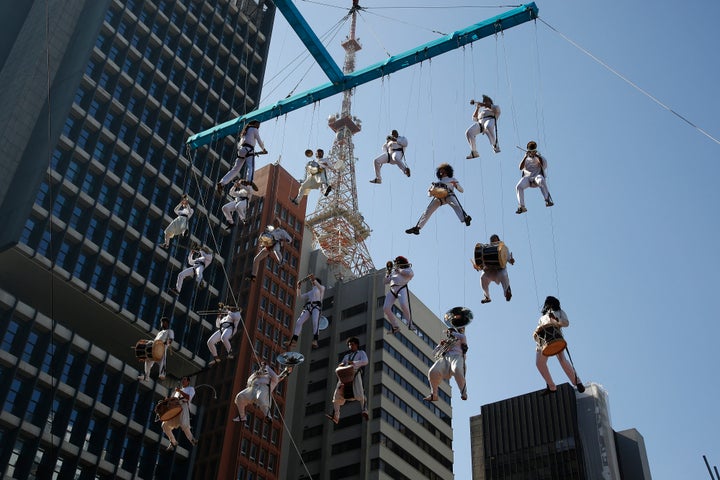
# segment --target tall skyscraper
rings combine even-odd
[[[0,99],[4,107],[0,117],[0,160],[3,173],[0,183],[0,306],[3,340],[0,353],[0,401],[0,461],[3,477],[46,478],[54,472],[61,478],[190,478],[195,450],[179,433],[180,449],[166,454],[167,444],[152,411],[155,403],[177,385],[171,378],[197,371],[209,360],[205,340],[215,328],[213,320],[194,313],[234,297],[225,283],[234,237],[218,235],[219,209],[224,200],[212,194],[214,183],[234,159],[235,138],[219,139],[207,149],[186,151],[184,142],[190,135],[257,108],[275,9],[271,2],[216,0],[51,0],[0,4]],[[153,339],[161,316],[170,317],[176,340],[168,359],[168,380],[139,382],[135,379],[142,368],[131,347],[140,339]],[[184,267],[191,243],[207,245],[216,253],[213,262],[204,273],[207,289],[189,278],[177,299],[167,293]],[[182,194],[189,195],[194,211],[186,237],[174,237],[168,250],[158,247]],[[192,407],[195,430],[213,401],[210,389],[199,387]]]
[[[317,478],[332,479],[425,478],[437,480],[452,478],[452,416],[450,386],[446,381],[441,385],[439,402],[422,401],[429,391],[427,371],[434,361],[432,354],[436,339],[442,338],[444,328],[437,316],[411,294],[412,310],[417,333],[404,328],[396,335],[389,334],[390,324],[384,318],[382,308],[385,296],[384,271],[377,271],[346,282],[338,281],[327,286],[322,314],[329,319],[329,327],[320,334],[319,350],[310,350],[310,338],[301,338],[300,351],[306,355],[306,360],[290,380],[286,422],[291,429],[283,444],[284,469],[287,479]],[[367,353],[370,363],[364,370],[363,379],[370,421],[363,420],[358,402],[349,402],[341,407],[341,416],[338,426],[324,416],[333,410],[332,395],[338,380],[335,370],[347,350],[346,341],[351,336],[359,337],[361,349]],[[327,272],[327,263],[320,251],[313,251],[301,267],[301,272]],[[398,308],[393,310],[403,323],[407,323]]]
[[[619,480],[623,478],[650,480],[650,474],[642,436],[626,433],[616,434],[610,424],[607,394],[598,384],[590,384],[582,395],[576,392],[573,387],[566,383],[559,386],[555,394],[546,394],[544,390],[530,393],[482,406],[480,415],[470,418],[473,480],[505,480],[515,479],[560,480]],[[622,438],[622,448],[616,447],[616,438]],[[620,455],[624,461],[617,462]]]

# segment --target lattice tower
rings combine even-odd
[[[336,278],[341,279],[349,275],[353,278],[372,272],[375,268],[364,241],[372,233],[360,212],[358,206],[353,136],[361,130],[361,120],[351,115],[352,90],[346,90],[343,94],[342,108],[341,113],[330,116],[327,124],[336,133],[329,157],[334,163],[335,171],[328,171],[328,180],[333,188],[327,198],[321,195],[315,211],[307,216],[306,223],[313,231],[315,244],[323,251],[335,273]],[[349,36],[341,44],[346,51],[343,71],[346,75],[355,70],[355,54],[361,47],[355,36],[357,12],[360,8],[357,0],[353,0],[353,6],[350,11],[351,23]]]

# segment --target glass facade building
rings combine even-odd
[[[217,0],[49,0],[0,5],[0,80],[4,86],[0,97],[5,107],[0,119],[3,178],[0,182],[0,216],[5,224],[0,236],[0,330],[4,338],[0,352],[0,400],[4,403],[0,419],[0,474],[9,478],[191,478],[196,453],[184,437],[174,454],[163,451],[167,444],[153,413],[154,404],[176,386],[176,379],[204,368],[208,357],[205,341],[216,325],[195,311],[214,307],[229,296],[228,275],[237,235],[217,236],[222,199],[213,194],[214,183],[234,162],[235,138],[218,139],[207,148],[188,152],[184,143],[190,135],[257,108],[275,10],[271,2]],[[175,338],[168,360],[168,380],[139,383],[136,378],[142,367],[132,348],[139,339],[153,339],[161,316],[169,317]],[[185,263],[192,243],[207,245],[216,253],[204,276],[208,288],[187,280],[178,298],[167,293]],[[186,237],[174,238],[168,251],[158,247],[182,194],[189,195],[194,210]],[[209,390],[199,388],[191,410],[193,429],[200,431],[211,399]]]

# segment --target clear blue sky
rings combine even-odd
[[[439,316],[455,304],[472,308],[476,318],[469,328],[469,401],[454,401],[455,473],[458,480],[471,478],[468,417],[479,413],[481,405],[545,387],[534,365],[534,344],[531,337],[545,295],[558,295],[572,325],[564,333],[582,381],[600,383],[609,393],[612,424],[615,429],[637,428],[644,437],[654,480],[709,478],[701,455],[706,454],[714,465],[720,464],[720,426],[717,341],[720,337],[716,295],[719,249],[717,167],[720,146],[607,70],[540,21],[520,26],[357,89],[352,108],[364,128],[354,139],[360,210],[374,232],[366,242],[377,267],[399,254],[409,256],[416,273],[410,289]],[[718,77],[720,3],[696,0],[681,2],[566,2],[538,0],[540,18],[716,138],[720,137]],[[432,30],[449,33],[509,9],[468,7],[476,2],[412,1],[366,0],[357,28],[362,48],[356,66],[363,67],[436,38]],[[262,125],[261,132],[270,154],[258,165],[281,157],[283,166],[299,178],[304,174],[304,148],[330,148],[334,136],[325,124],[328,116],[340,111],[340,94]],[[279,11],[272,39],[262,105],[328,81],[311,58],[293,72],[291,60],[308,55]],[[493,303],[480,305],[479,274],[469,266],[475,244],[497,232],[513,250],[517,263],[509,269],[514,298],[506,304],[497,285],[492,286]],[[450,162],[466,192],[459,197],[474,220],[469,229],[459,223],[449,208],[439,209],[419,237],[404,234],[427,206],[426,190],[438,163]],[[537,189],[526,191],[527,215],[515,215],[515,191],[521,152],[514,147],[534,138],[549,161],[549,187],[557,206],[547,210]],[[469,98],[477,98],[488,93],[504,111],[498,125],[502,154],[492,155],[486,137],[478,137],[481,159],[465,160],[468,150],[463,131],[471,124]],[[393,166],[383,168],[384,184],[371,186],[372,162],[389,131],[394,128],[410,139],[407,156],[413,175],[408,180]],[[318,2],[297,1],[298,8],[322,39],[342,17],[352,0]],[[350,27],[347,23],[325,44],[341,66],[344,53],[339,45]],[[557,384],[567,381],[555,360],[549,364]],[[309,212],[318,200],[315,191],[310,197]]]

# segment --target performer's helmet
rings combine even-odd
[[[537,143],[535,141],[531,141],[527,143],[527,150],[530,151],[536,151],[537,147]]]
[[[313,155],[313,153],[311,149],[306,149],[305,152],[305,156],[308,157],[312,157]]]

